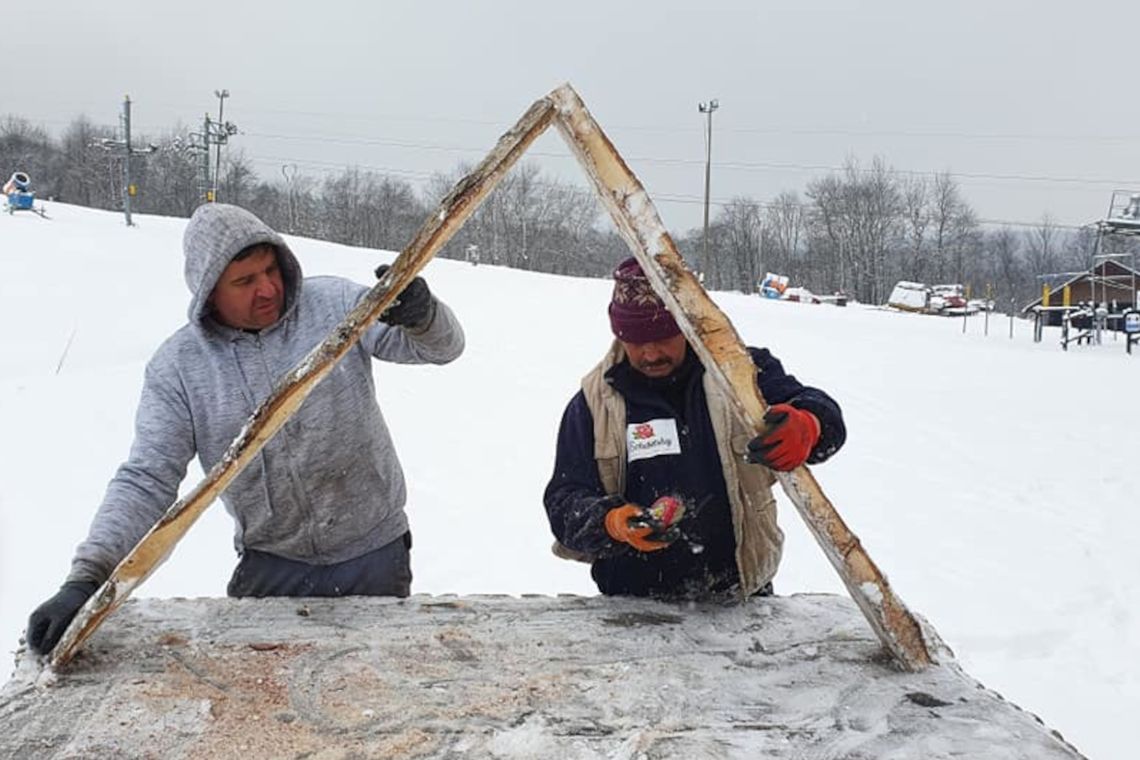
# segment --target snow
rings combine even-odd
[[[874,583],[868,581],[860,584],[860,588],[866,598],[877,607],[881,607],[883,602],[883,595],[879,587]]]
[[[1129,723],[1140,708],[1140,567],[1133,545],[1140,523],[1136,508],[1139,357],[1126,355],[1122,341],[1060,350],[1055,330],[1034,345],[1029,325],[992,315],[986,337],[981,315],[962,321],[852,306],[807,305],[719,292],[713,296],[747,342],[770,347],[791,373],[832,393],[844,407],[849,443],[832,461],[813,469],[823,488],[907,605],[930,621],[971,676],[1037,715],[1092,758],[1126,757],[1132,742]],[[0,217],[0,641],[12,653],[28,613],[60,584],[111,475],[127,453],[144,364],[158,344],[184,321],[188,297],[182,278],[181,235],[186,220],[139,216],[127,229],[120,215],[49,203],[50,221],[26,214]],[[561,413],[582,376],[608,348],[608,283],[436,260],[423,273],[434,291],[455,309],[467,332],[467,353],[448,367],[376,366],[378,393],[408,477],[415,593],[594,594],[586,566],[555,559],[541,503]],[[234,563],[229,517],[216,505],[195,526],[167,563],[136,592],[141,596],[221,596]],[[783,495],[781,521],[789,540],[775,590],[845,593],[841,582]],[[306,274],[333,273],[369,283],[376,264],[392,261],[394,254],[292,238]],[[193,464],[183,493],[203,476]]]

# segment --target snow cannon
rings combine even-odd
[[[34,210],[35,193],[30,190],[31,181],[29,174],[19,171],[15,171],[3,187],[3,192],[7,199],[9,213],[13,213],[18,210]]]
[[[29,175],[24,172],[17,171],[12,174],[9,181],[14,191],[26,192],[29,191],[31,181]],[[5,193],[10,192],[6,187]]]
[[[777,299],[781,298],[785,294],[790,282],[789,277],[768,272],[765,276],[760,285],[760,294],[766,298]]]

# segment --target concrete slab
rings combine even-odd
[[[415,597],[408,599],[133,600],[110,618],[67,671],[53,675],[28,656],[18,660],[16,673],[0,692],[0,756],[16,758],[363,758],[396,756],[422,758],[761,758],[1080,758],[1078,752],[1034,717],[964,675],[948,651],[940,651],[940,664],[918,675],[895,670],[852,602],[832,595],[799,595],[730,606],[591,597]]]

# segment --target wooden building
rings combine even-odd
[[[1112,259],[1103,259],[1088,271],[1074,275],[1059,276],[1051,282],[1046,282],[1050,290],[1049,304],[1043,304],[1044,294],[1025,306],[1022,312],[1030,314],[1042,311],[1041,318],[1046,326],[1061,326],[1064,302],[1064,289],[1069,288],[1068,306],[1075,307],[1085,304],[1106,305],[1110,315],[1118,315],[1137,303],[1137,294],[1140,290],[1140,271]],[[1118,329],[1121,319],[1109,319],[1108,329]]]

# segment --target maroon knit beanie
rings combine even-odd
[[[637,260],[631,257],[622,262],[614,272],[615,285],[608,312],[613,333],[621,341],[637,344],[665,340],[681,333],[674,319],[654,291]]]

